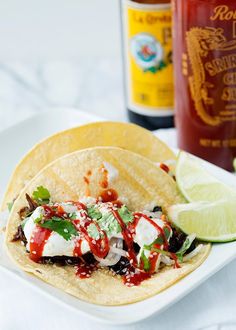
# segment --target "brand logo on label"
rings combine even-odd
[[[211,126],[217,126],[226,121],[236,120],[236,94],[234,69],[236,69],[236,57],[235,53],[236,47],[236,40],[227,40],[224,28],[202,27],[192,27],[186,34],[187,51],[189,57],[192,74],[188,79],[192,98],[195,104],[195,108],[202,121]],[[220,111],[216,112],[211,110],[217,108],[215,104],[216,100],[212,95],[215,88],[218,88],[220,99],[217,100],[221,103]],[[217,75],[217,79],[213,78]]]
[[[222,21],[227,20],[236,20],[236,9],[235,11],[230,9],[229,6],[225,5],[220,5],[214,8],[214,12],[212,16],[209,18],[213,21],[218,20]]]
[[[164,64],[163,59],[163,57],[164,53],[161,44],[152,35],[143,33],[140,33],[131,39],[130,46],[131,53],[133,56],[138,66],[142,68],[145,71],[149,71],[156,72],[162,68]]]

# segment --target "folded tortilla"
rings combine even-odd
[[[15,199],[26,184],[44,167],[56,159],[74,151],[97,146],[113,146],[118,147],[135,152],[144,156],[155,162],[163,162],[166,160],[172,160],[176,158],[174,153],[161,141],[150,132],[134,124],[114,122],[96,122],[63,131],[51,136],[34,146],[23,158],[16,167],[11,177],[1,205],[1,211],[7,209],[7,205]]]
[[[139,210],[150,209],[157,205],[161,206],[164,211],[173,204],[186,202],[178,190],[175,181],[148,159],[134,153],[114,147],[98,147],[75,152],[58,159],[43,169],[23,190],[15,202],[8,221],[5,240],[8,252],[13,260],[25,271],[33,274],[48,283],[78,298],[88,302],[103,305],[120,305],[132,303],[148,298],[167,288],[198,267],[206,258],[210,250],[210,245],[204,245],[200,253],[188,261],[183,263],[179,269],[166,266],[149,279],[142,282],[139,286],[129,287],[124,285],[120,276],[114,274],[107,269],[99,269],[92,274],[91,278],[81,279],[75,275],[74,266],[64,266],[37,264],[30,260],[25,248],[19,241],[11,242],[21,221],[17,212],[25,205],[25,193],[32,194],[37,187],[42,185],[49,190],[53,201],[58,202],[69,200],[76,200],[86,195],[88,191],[88,184],[84,178],[89,171],[91,171],[89,190],[91,196],[96,197],[100,194],[102,188],[98,185],[101,174],[101,165],[105,162],[111,164],[118,172],[118,176],[109,181],[109,188],[115,189],[120,199],[124,201],[130,210]]]

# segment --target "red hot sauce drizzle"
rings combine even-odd
[[[86,239],[93,254],[99,258],[103,258],[108,254],[109,250],[109,241],[107,236],[105,232],[102,230],[100,228],[96,222],[91,220],[92,219],[87,218],[83,223],[82,225],[80,221],[81,220],[73,220],[72,222],[77,230],[81,233],[84,239]],[[99,232],[99,238],[95,239],[89,236],[87,229],[90,224],[92,224],[96,225],[96,226]],[[82,256],[81,249],[81,243],[79,240],[78,247],[76,247],[75,254],[76,252],[78,256]]]
[[[171,253],[171,256],[174,261],[174,268],[181,268],[178,262],[178,260],[177,256],[173,253]]]
[[[137,260],[133,245],[133,238],[131,232],[128,228],[119,214],[116,210],[112,210],[112,212],[113,214],[120,226],[122,231],[122,235],[124,240],[126,244],[128,249],[128,253],[130,262],[133,266],[133,267],[137,267]]]
[[[86,186],[85,194],[86,196],[90,196],[91,195],[90,190],[90,181],[88,177],[86,176],[83,177],[84,181],[84,182]]]
[[[146,215],[142,213],[135,213],[134,215],[136,220],[135,221],[135,227],[136,227],[138,222],[142,217],[146,219],[150,224],[154,226],[158,233],[160,233],[164,243],[164,249],[168,249],[168,246],[169,244],[164,232],[164,228],[161,227],[154,221]]]
[[[73,255],[74,257],[78,257],[82,256],[82,251],[81,249],[82,239],[80,238],[76,240],[75,246],[73,251]]]
[[[97,223],[97,222],[88,217],[87,212],[87,207],[82,203],[78,202],[73,204],[77,206],[78,210],[83,210],[85,211],[83,215],[85,220],[81,221],[78,219],[73,220],[72,222],[77,230],[80,232],[82,237],[85,238],[89,245],[90,249],[94,255],[100,258],[103,258],[108,254],[109,250],[109,241],[105,231],[102,230]],[[94,224],[95,225],[97,229],[99,234],[99,238],[95,239],[90,236],[89,235],[87,230],[90,224]],[[81,246],[82,242],[82,238],[80,237],[77,241],[73,252],[74,256],[82,256]]]
[[[86,205],[81,202],[77,202],[71,201],[71,203],[75,206],[76,206],[79,211],[82,210],[88,211],[87,210],[87,209]]]
[[[130,270],[129,270],[128,274],[123,276],[123,281],[125,285],[130,287],[134,286],[138,286],[139,285],[145,280],[149,279],[151,276],[151,274],[146,272],[142,272],[138,270],[132,269]]]
[[[106,189],[100,193],[99,197],[101,198],[102,202],[106,203],[107,202],[111,202],[118,201],[118,194],[115,189],[109,188],[111,189]]]
[[[92,273],[97,269],[97,266],[94,264],[87,264],[85,263],[81,260],[82,261],[75,266],[76,274],[79,278],[83,279],[91,277]]]
[[[151,277],[152,274],[156,271],[155,267],[160,253],[154,251],[150,251],[149,261],[150,267],[148,272],[143,271],[144,266],[142,260],[140,261],[139,270],[134,246],[133,237],[135,233],[135,229],[139,221],[142,217],[155,227],[158,233],[162,237],[164,249],[168,249],[168,240],[163,229],[171,229],[168,223],[162,228],[154,221],[146,215],[138,212],[134,214],[134,221],[127,226],[119,214],[117,210],[111,209],[113,214],[121,228],[123,238],[127,247],[130,264],[125,275],[122,277],[126,286],[137,286],[143,281]],[[82,252],[81,247],[82,239],[86,239],[93,254],[99,258],[105,258],[109,251],[109,240],[105,231],[104,231],[98,226],[97,222],[88,217],[87,212],[87,206],[80,202],[69,201],[75,205],[80,211],[84,210],[83,215],[84,219],[82,221],[78,219],[72,221],[76,229],[80,232],[80,236],[77,240],[73,253],[74,257],[82,257]],[[44,246],[50,236],[52,231],[48,229],[36,226],[31,238],[30,247],[30,259],[36,262],[39,262],[43,252]],[[81,260],[75,268],[76,270],[76,274],[81,278],[86,278],[90,277],[93,271],[97,269],[97,264],[87,264]],[[119,207],[123,205],[118,199],[118,194],[114,189],[110,188],[101,192],[100,196],[103,202],[111,202]],[[45,218],[49,219],[55,216],[61,217],[65,213],[63,207],[59,206],[53,206],[43,205]],[[95,240],[95,239],[89,236],[87,229],[92,222],[97,227],[99,234],[99,238]],[[171,256],[175,263],[175,268],[179,268],[176,255],[171,252]],[[161,249],[162,245],[154,244],[154,248]]]
[[[100,181],[99,180],[100,187],[106,189],[104,188],[108,188],[108,172],[106,168],[102,165],[100,169],[101,174],[102,172],[102,177]]]
[[[167,173],[169,173],[170,169],[169,168],[166,164],[162,163],[161,163],[159,167]]]
[[[128,268],[126,273],[123,277],[123,281],[125,285],[130,287],[139,285],[145,280],[151,277],[151,273],[149,272],[144,272],[137,269],[136,268],[138,265],[135,251],[134,250],[132,232],[126,225],[123,221],[118,212],[114,210],[112,210],[112,212],[121,227],[122,233],[123,238],[126,244],[128,249],[128,253],[131,266],[129,267]],[[136,226],[138,222],[137,222],[135,226]]]
[[[30,259],[35,262],[39,262],[42,256],[44,247],[52,232],[50,229],[44,228],[37,225],[34,230],[31,236],[30,243]]]
[[[150,252],[149,260],[150,266],[149,273],[151,274],[155,273],[156,269],[156,264],[158,260],[159,256],[159,253],[155,252],[150,251],[152,252]],[[159,248],[161,247],[159,246],[158,246]]]
[[[47,205],[43,205],[44,213],[44,217],[47,219],[49,219],[56,215],[57,212],[56,211],[57,208],[55,207],[53,208]]]

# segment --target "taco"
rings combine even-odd
[[[175,181],[167,174],[146,158],[128,151],[113,147],[98,147],[75,152],[58,159],[46,167],[24,188],[14,204],[8,221],[5,241],[8,252],[15,262],[25,271],[31,273],[54,286],[70,294],[88,302],[104,305],[119,305],[137,302],[154,295],[170,286],[195,269],[204,261],[210,251],[210,245],[204,245],[197,242],[194,235],[187,236],[171,225],[166,214],[168,208],[173,204],[186,202],[178,190]]]
[[[8,185],[1,207],[2,211],[12,204],[24,186],[28,182],[45,166],[56,159],[68,153],[87,148],[98,146],[115,146],[135,152],[144,156],[155,162],[160,163],[167,161],[172,162],[175,158],[174,153],[162,142],[148,131],[138,126],[133,124],[113,122],[96,122],[66,130],[49,137],[36,145],[27,153],[16,167]],[[165,171],[169,171],[169,167],[163,164],[159,164]]]

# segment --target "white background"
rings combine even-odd
[[[126,120],[126,113],[123,89],[121,56],[120,15],[118,0],[0,0],[0,129],[4,129],[36,113],[40,113],[49,107],[72,107],[113,120]]]
[[[45,61],[54,60],[67,60],[76,59],[82,56],[95,57],[93,56],[120,57],[119,12],[119,0],[4,0],[0,0],[0,60],[17,60],[36,61],[41,60]]]

